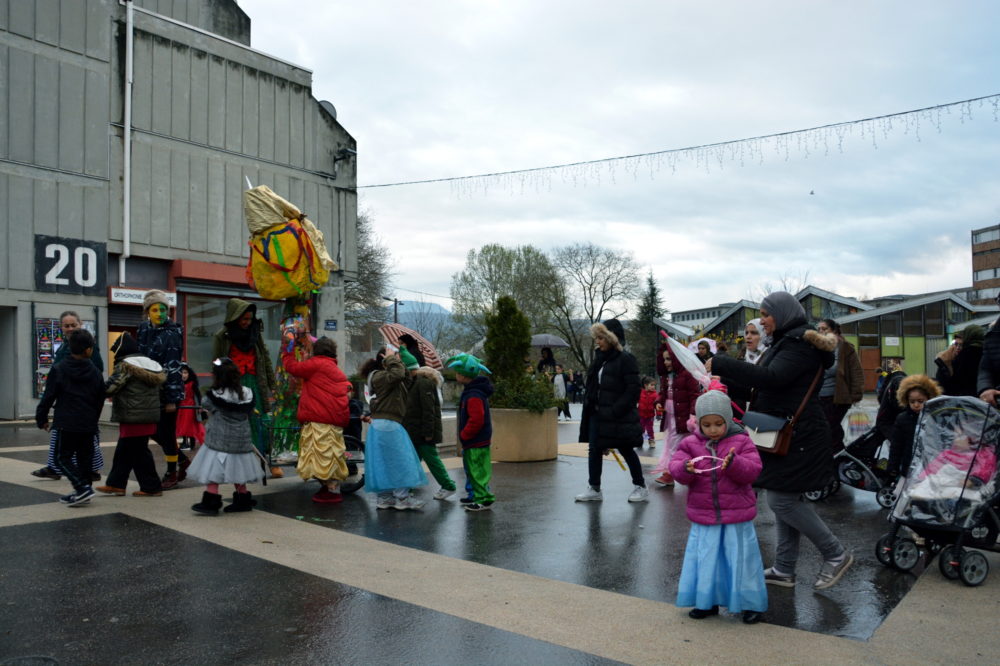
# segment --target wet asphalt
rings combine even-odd
[[[511,663],[514,654],[521,663],[606,663],[602,658],[309,575],[127,515],[108,514],[0,526],[0,665],[33,655],[68,663]],[[604,466],[602,503],[575,503],[572,496],[586,488],[586,459],[564,454],[552,462],[494,464],[492,488],[499,500],[493,511],[468,514],[454,498],[443,502],[428,499],[436,484],[418,492],[429,503],[421,512],[377,511],[372,497],[361,491],[334,508],[311,503],[312,485],[294,483],[258,497],[258,511],[442,556],[672,605],[688,530],[684,512],[685,488],[651,489],[650,503],[628,504],[631,480],[609,457]],[[915,584],[923,566],[907,574],[884,567],[874,557],[874,543],[887,529],[887,511],[879,508],[873,494],[845,487],[816,508],[857,560],[837,586],[819,593],[811,589],[821,561],[811,543],[803,542],[796,589],[769,588],[768,623],[832,636],[867,641]],[[0,426],[0,459],[44,464],[47,437],[32,426]],[[0,483],[0,513],[54,502],[53,487],[68,483],[30,479],[23,483]],[[756,526],[766,565],[773,551],[773,518],[762,501]],[[560,443],[576,442],[578,423],[559,424]],[[640,451],[649,472],[661,449]],[[115,431],[107,428],[101,441],[114,441]],[[114,448],[104,448],[108,469]],[[461,468],[450,471],[461,486]]]

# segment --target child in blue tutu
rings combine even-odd
[[[428,481],[415,448],[402,423],[407,403],[406,368],[404,363],[415,364],[415,359],[403,348],[398,352],[389,350],[381,362],[381,367],[370,371],[370,379],[366,377],[373,393],[371,400],[371,420],[367,434],[365,466],[365,491],[378,493],[376,509],[419,510],[425,503],[410,496],[410,488],[427,485]]]
[[[742,622],[750,624],[759,622],[768,605],[764,570],[753,522],[756,512],[756,496],[751,485],[763,469],[760,457],[750,437],[733,420],[729,396],[719,391],[709,391],[698,398],[694,407],[700,431],[683,438],[670,462],[669,471],[677,482],[688,486],[687,515],[692,522],[683,562],[676,604],[683,607],[694,606],[688,615],[696,620],[718,614],[720,605],[735,613],[742,613]]]

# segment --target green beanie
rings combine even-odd
[[[488,374],[493,374],[475,355],[464,353],[449,358],[446,362],[447,367],[452,368],[457,373],[466,377],[473,378],[478,377],[481,373]]]
[[[399,356],[404,365],[407,370],[414,370],[420,367],[419,363],[415,357],[404,347],[399,348]]]

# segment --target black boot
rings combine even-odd
[[[252,499],[252,495],[249,491],[244,493],[234,492],[233,495],[233,502],[222,510],[227,513],[236,512],[242,512],[251,511],[254,506],[256,506],[256,501]]]
[[[211,493],[205,491],[200,502],[191,506],[192,510],[199,513],[207,515],[217,515],[219,510],[222,506],[222,499],[221,494]]]

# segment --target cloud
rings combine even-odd
[[[629,0],[614,7],[591,0],[346,3],[301,0],[281,9],[266,0],[240,0],[253,23],[253,46],[313,69],[315,96],[334,101],[342,124],[358,139],[360,183],[379,183],[495,172],[692,146],[834,123],[993,93],[1000,57],[993,46],[1000,5],[983,0],[953,6],[927,1],[804,3],[791,1],[681,3]],[[641,264],[652,268],[672,309],[686,309],[741,299],[756,284],[804,272],[820,287],[858,296],[952,288],[971,284],[969,230],[997,223],[1000,191],[995,173],[1000,151],[996,106],[974,106],[972,119],[951,111],[914,123],[899,119],[871,134],[822,132],[750,154],[738,147],[700,155],[700,159],[653,157],[633,165],[609,164],[453,186],[441,184],[359,191],[397,261],[399,286],[447,295],[451,275],[462,268],[467,251],[487,243],[532,244],[544,249],[585,240],[633,252]]]

